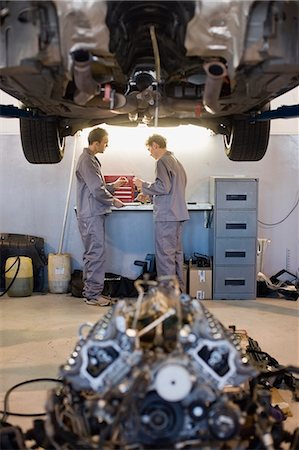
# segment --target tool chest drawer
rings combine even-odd
[[[256,255],[257,247],[257,243],[255,238],[242,239],[240,238],[218,238],[217,245],[215,251],[215,258],[217,262],[217,265],[250,265],[255,264]]]
[[[217,208],[222,209],[252,209],[256,208],[257,198],[257,186],[256,179],[234,179],[230,178],[226,179],[216,179],[212,177],[212,183],[215,183],[215,186],[212,186],[211,190],[214,197],[214,202],[217,203]]]
[[[232,210],[233,211],[225,210],[217,210],[215,214],[215,232],[217,237],[255,237],[257,232],[257,219],[255,211],[246,211],[238,210],[240,211]]]
[[[214,278],[214,292],[213,299],[240,299],[244,298],[251,299],[256,297],[256,280],[255,265],[250,266],[245,266],[241,267],[233,266],[217,266],[217,272]]]

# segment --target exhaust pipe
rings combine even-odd
[[[205,71],[207,75],[203,97],[203,104],[205,109],[210,113],[214,114],[219,111],[219,104],[218,102],[224,78],[227,74],[226,66],[222,62],[218,61],[211,61],[203,65]]]
[[[101,92],[101,84],[98,83],[93,79],[91,71],[90,55],[88,51],[84,50],[78,50],[73,52],[74,64],[73,71],[74,69],[74,79],[77,89],[77,90],[74,96],[74,101],[80,105],[84,105],[90,100]]]

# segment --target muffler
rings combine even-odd
[[[74,79],[77,89],[74,96],[74,101],[80,105],[84,105],[94,97],[100,94],[101,90],[101,84],[97,83],[92,76],[90,55],[88,51],[84,50],[78,50],[74,52],[73,51],[74,65],[73,69],[74,73]]]

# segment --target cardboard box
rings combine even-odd
[[[189,271],[189,294],[192,298],[196,298],[199,300],[212,299],[212,270],[211,268],[192,266]]]
[[[185,264],[183,266],[183,279],[185,287],[185,292],[188,293],[188,266],[189,265]]]

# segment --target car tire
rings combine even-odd
[[[251,123],[248,119],[237,119],[233,120],[228,134],[224,135],[223,140],[224,140],[225,150],[226,154],[231,161],[258,161],[262,159],[266,152],[268,145],[270,130],[270,120],[264,121],[259,121]],[[265,106],[262,111],[269,110],[270,105]]]
[[[60,162],[63,158],[65,145],[65,138],[60,137],[57,122],[40,119],[20,118],[20,130],[23,152],[27,161],[33,164],[52,164]]]

